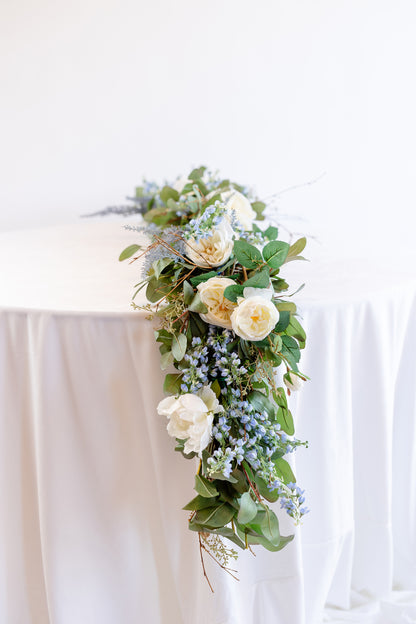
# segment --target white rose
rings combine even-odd
[[[186,393],[177,397],[171,396],[164,399],[160,402],[157,408],[158,414],[166,416],[170,419],[167,426],[167,430],[170,436],[186,441],[184,447],[185,453],[197,452],[200,456],[203,450],[209,444],[211,437],[213,419],[213,415],[224,410],[217,399],[215,394],[209,386],[205,386],[196,392],[196,394]]]
[[[239,336],[245,340],[254,341],[259,341],[265,338],[272,330],[276,324],[279,318],[279,314],[273,302],[261,294],[244,299],[240,299],[237,307],[233,312],[231,316],[232,330]]]
[[[227,208],[230,212],[234,211],[236,218],[245,230],[252,230],[252,224],[256,217],[255,211],[253,210],[249,201],[243,194],[235,190],[229,190],[221,194],[221,199],[226,202]]]
[[[231,330],[231,314],[237,305],[224,297],[224,291],[226,287],[236,284],[234,280],[224,277],[213,277],[198,285],[197,289],[199,292],[201,300],[208,308],[208,312],[200,315],[205,322]]]
[[[290,373],[286,373],[284,376],[283,380],[287,388],[291,391],[297,391],[301,389],[303,385],[303,381],[301,377],[300,377],[296,374],[292,372]]]
[[[233,238],[234,232],[231,226],[225,218],[220,223],[215,229],[213,234],[207,238],[201,239],[197,242],[192,237],[187,243],[186,255],[198,266],[204,268],[220,266],[226,262],[231,255],[233,248]]]

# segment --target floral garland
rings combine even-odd
[[[200,458],[195,480],[196,495],[183,509],[190,512],[188,528],[198,533],[204,572],[203,552],[208,553],[228,572],[230,559],[238,557],[236,551],[223,543],[224,537],[243,550],[259,544],[271,552],[281,550],[294,536],[280,536],[278,517],[268,504],[278,501],[297,524],[308,510],[304,506],[304,492],[298,486],[291,467],[284,457],[305,443],[293,438],[294,426],[286,395],[298,389],[306,378],[299,370],[300,351],[305,345],[305,333],[297,317],[295,304],[287,299],[288,283],[279,275],[282,265],[300,258],[307,239],[301,238],[291,245],[278,239],[278,229],[272,225],[263,230],[254,222],[264,220],[265,204],[253,198],[249,190],[214,175],[201,166],[172,186],[147,183],[136,189],[135,205],[148,225],[127,228],[146,232],[152,240],[146,249],[131,245],[121,253],[120,260],[145,256],[143,279],[136,292],[145,287],[148,305],[134,307],[148,310],[151,318],[160,320],[155,336],[160,349],[162,370],[173,369],[165,376],[164,390],[167,395],[158,405],[157,412],[167,419],[167,433],[176,439],[176,449],[187,459]],[[280,366],[285,369],[280,386],[275,372]]]

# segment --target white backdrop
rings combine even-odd
[[[302,222],[292,222],[292,229],[318,235],[323,243],[347,254],[370,246],[375,252],[411,246],[415,214],[416,122],[416,91],[414,78],[416,9],[414,0],[243,0],[175,0],[70,0],[0,0],[0,230],[76,221],[81,214],[122,202],[143,176],[159,179],[186,172],[190,166],[205,163],[236,180],[253,184],[262,196],[324,176],[316,183],[280,196],[280,213],[298,216]]]

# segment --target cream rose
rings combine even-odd
[[[205,322],[228,329],[232,329],[231,320],[231,314],[237,305],[224,297],[224,291],[226,287],[236,284],[234,280],[224,277],[213,277],[197,285],[197,289],[199,292],[201,300],[208,308],[208,312],[200,315]]]
[[[256,217],[255,211],[253,210],[249,201],[241,192],[234,190],[229,190],[221,194],[221,199],[226,202],[227,208],[230,212],[234,211],[236,218],[245,230],[252,230],[252,224]]]
[[[231,226],[226,219],[222,220],[212,235],[197,242],[192,238],[187,242],[186,255],[198,266],[204,268],[220,266],[226,262],[231,255],[233,248],[233,238],[234,232]]]
[[[286,373],[283,378],[283,380],[287,388],[291,391],[297,391],[301,389],[303,385],[303,380],[296,374],[292,372],[290,373]]]
[[[263,295],[258,295],[243,299],[240,299],[238,305],[231,315],[231,322],[233,331],[239,336],[245,340],[254,341],[259,341],[265,338],[272,330],[276,324],[279,318],[279,314],[275,306],[271,300]]]
[[[185,453],[195,452],[201,455],[203,449],[205,449],[211,438],[213,414],[224,411],[215,394],[209,386],[203,386],[196,394],[186,393],[177,397],[171,396],[164,399],[160,402],[157,408],[158,414],[169,417],[169,422],[167,426],[167,430],[170,436],[186,441],[184,447]]]

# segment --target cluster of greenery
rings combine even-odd
[[[287,399],[290,385],[276,383],[276,368],[283,367],[285,379],[306,378],[297,368],[306,337],[281,270],[288,261],[299,260],[307,240],[302,238],[291,244],[278,239],[278,228],[270,226],[263,230],[255,223],[248,232],[237,227],[231,254],[221,267],[201,267],[191,261],[186,251],[190,223],[198,225],[209,205],[224,208],[223,192],[233,188],[248,198],[259,222],[266,205],[251,196],[247,189],[211,174],[202,167],[192,171],[180,191],[168,185],[161,187],[147,183],[136,190],[136,201],[142,206],[144,221],[152,227],[146,229],[151,239],[147,248],[131,245],[121,253],[120,259],[147,257],[146,274],[135,292],[145,287],[150,317],[159,321],[155,336],[160,352],[162,369],[167,371],[164,384],[164,393],[178,397],[209,385],[223,409],[214,416],[212,436],[207,446],[202,450],[194,488],[197,495],[183,508],[190,512],[188,528],[199,533],[200,549],[214,557],[221,566],[228,570],[228,560],[236,554],[223,546],[224,537],[243,550],[258,544],[271,551],[281,550],[294,536],[280,536],[278,517],[270,504],[279,501],[297,523],[306,510],[303,505],[303,493],[297,485],[292,469],[284,456],[303,443],[293,438],[295,430]],[[278,321],[266,337],[257,341],[245,340],[229,329],[210,324],[202,316],[208,312],[197,287],[213,277],[227,277],[235,282],[224,290],[224,298],[237,305],[246,288],[273,290],[272,301],[278,312]],[[185,440],[177,439],[176,450],[190,460],[198,453],[185,453]]]

